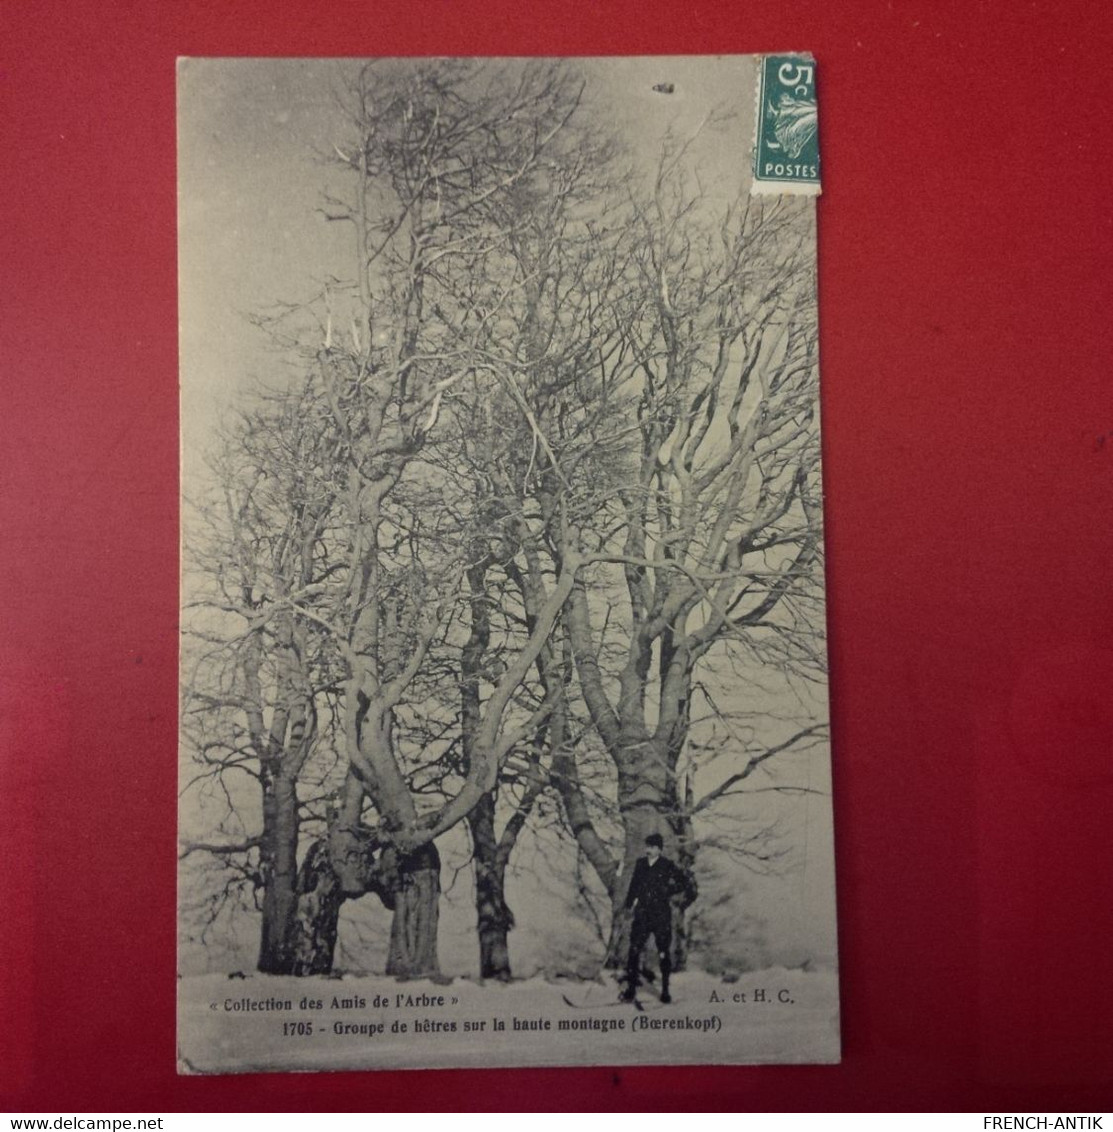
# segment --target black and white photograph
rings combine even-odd
[[[821,482],[815,196],[789,184],[753,192],[755,137],[764,128],[794,161],[817,134],[814,95],[761,96],[759,56],[550,59],[181,59],[178,69],[182,515],[178,929],[178,1072],[184,1073],[542,1065],[832,1063],[840,1054]]]

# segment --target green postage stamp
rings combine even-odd
[[[817,104],[815,82],[815,61],[809,54],[768,55],[762,58],[758,78],[758,96],[755,118],[754,175],[751,191],[755,193],[782,193],[816,195],[820,192]]]

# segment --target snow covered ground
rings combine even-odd
[[[547,981],[539,977],[502,986],[459,979],[441,982],[359,976],[295,979],[254,974],[245,977],[211,974],[179,979],[179,1072],[198,1073],[387,1068],[662,1064],[830,1063],[839,1060],[838,985],[835,971],[772,968],[729,981],[697,971],[673,976],[673,1004],[662,1006],[650,990],[639,995],[646,1009],[619,1003],[614,982]]]

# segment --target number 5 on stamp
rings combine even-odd
[[[815,83],[815,63],[811,55],[767,55],[760,60],[755,128],[753,193],[783,193],[817,195],[820,191],[818,136],[818,116]]]

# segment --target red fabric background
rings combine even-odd
[[[1113,1106],[1113,742],[1113,387],[1110,382],[1113,221],[1108,89],[1113,10],[1096,0],[898,0],[556,3],[251,0],[150,4],[9,0],[0,10],[0,200],[0,587],[4,609],[0,632],[0,1106],[16,1109],[786,1108],[1085,1109]],[[820,265],[844,1055],[841,1067],[392,1073],[177,1079],[174,1068],[176,593],[176,370],[174,56],[181,54],[656,53],[741,52],[804,48],[818,55],[825,190],[820,206]]]

